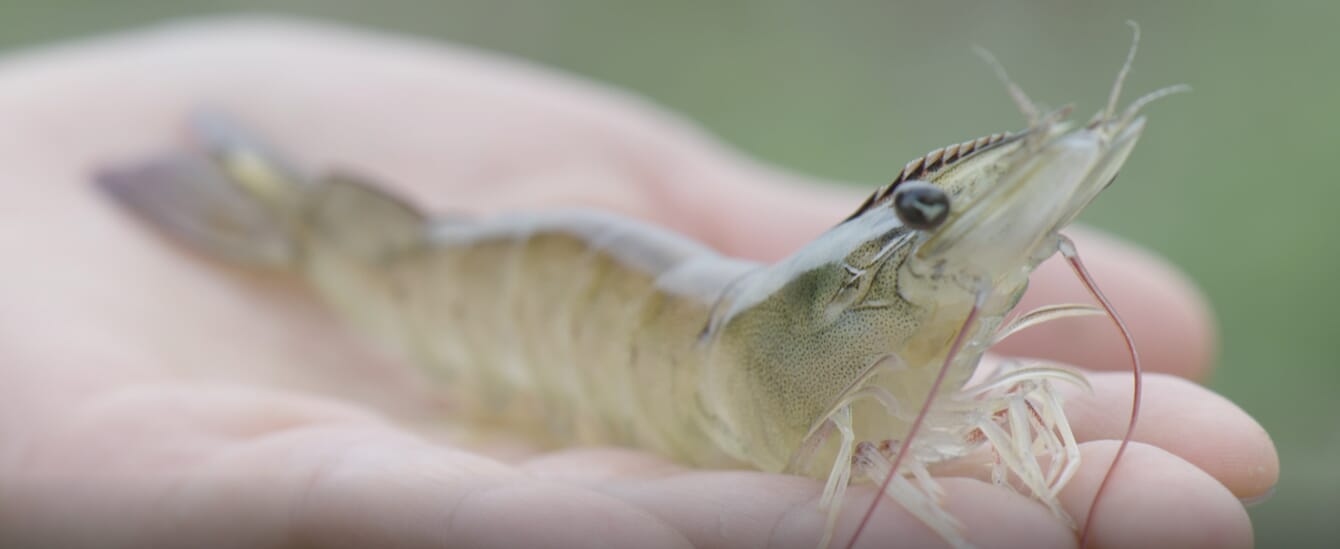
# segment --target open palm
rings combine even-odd
[[[758,472],[691,470],[646,453],[611,448],[538,452],[502,435],[464,431],[418,372],[360,342],[290,282],[227,269],[163,242],[103,201],[87,184],[92,168],[170,148],[187,112],[203,103],[235,113],[311,166],[351,168],[396,186],[430,210],[485,213],[514,208],[587,205],[642,217],[694,236],[734,255],[776,260],[845,216],[861,197],[749,163],[684,124],[630,97],[509,61],[399,39],[289,23],[237,21],[180,26],[11,58],[0,70],[0,415],[0,545],[127,546],[171,545],[372,547],[473,546],[814,546],[820,535],[819,482]],[[1134,331],[1150,370],[1144,421],[1096,520],[1094,540],[1098,546],[1247,546],[1252,532],[1239,499],[1261,496],[1276,482],[1277,457],[1263,429],[1231,403],[1187,380],[1205,376],[1211,359],[1212,327],[1198,296],[1173,271],[1146,253],[1090,231],[1075,235],[1095,274]],[[969,540],[981,546],[1064,546],[1075,537],[1036,503],[972,478],[945,479],[948,510],[963,520]],[[1084,467],[1062,496],[1071,515],[1082,519],[1124,428],[1130,395],[1128,373],[1095,373],[1096,394],[1076,396],[1068,407],[1085,456]],[[1001,351],[1067,361],[1101,371],[1126,368],[1120,340],[1102,318],[1043,326],[1003,345]],[[933,545],[939,539],[895,505],[885,504],[860,540],[862,546]],[[1044,265],[1024,305],[1085,299],[1060,265]],[[873,491],[851,490],[836,540],[846,541]]]

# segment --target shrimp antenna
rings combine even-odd
[[[1115,115],[1121,92],[1124,85],[1124,82],[1130,71],[1138,48],[1141,33],[1139,25],[1134,20],[1127,20],[1126,23],[1133,29],[1133,36],[1131,45],[1124,63],[1119,72],[1109,96],[1108,102],[1103,114],[1102,120],[1112,120]]]
[[[1133,396],[1129,424],[1110,465],[1094,496],[1094,500],[1089,509],[1081,531],[1079,547],[1085,547],[1099,503],[1114,474],[1120,460],[1131,442],[1138,419],[1141,405],[1143,388],[1143,373],[1138,353],[1131,334],[1110,303],[1101,291],[1079,257],[1077,250],[1072,240],[1060,234],[1059,251],[1089,292],[1101,305],[1121,333],[1132,361],[1133,385]]]
[[[1025,115],[1031,127],[1035,127],[1039,121],[1041,116],[1039,109],[1035,103],[1031,101],[1021,87],[1011,80],[1005,68],[990,51],[980,46],[973,45],[973,50],[995,73],[997,77],[1005,86],[1012,99],[1021,112]]]
[[[1124,125],[1134,118],[1140,111],[1144,107],[1153,102],[1167,96],[1182,93],[1188,93],[1192,91],[1191,86],[1186,84],[1177,84],[1155,90],[1139,98],[1126,108],[1122,116],[1121,124]]]
[[[911,443],[925,420],[934,399],[939,392],[949,369],[962,347],[969,331],[973,326],[991,293],[991,289],[988,281],[982,280],[976,294],[974,302],[953,342],[939,371],[931,384],[929,392],[918,413],[900,444],[897,454],[893,458],[889,474],[884,479],[847,545],[845,549],[852,549],[864,529],[871,519],[878,505],[893,479],[897,476],[899,467],[910,450]]]

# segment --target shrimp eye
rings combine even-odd
[[[937,228],[947,217],[950,210],[949,197],[942,189],[924,181],[912,180],[900,184],[895,190],[893,196],[893,207],[897,216],[907,227],[918,230],[927,230]]]

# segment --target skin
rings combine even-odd
[[[442,46],[290,22],[244,20],[188,24],[13,56],[0,65],[0,205],[0,248],[5,282],[0,291],[0,544],[143,546],[202,539],[221,546],[628,546],[814,546],[823,526],[816,481],[755,472],[689,470],[644,453],[619,449],[576,449],[540,454],[504,437],[466,437],[453,428],[451,404],[434,399],[417,373],[361,344],[290,283],[222,268],[165,243],[109,206],[87,187],[92,167],[165,149],[186,111],[204,101],[235,113],[310,166],[349,166],[393,184],[431,210],[493,211],[561,205],[593,206],[650,219],[743,257],[776,260],[844,217],[861,200],[860,191],[838,190],[750,163],[675,118],[627,96],[529,66]],[[1203,299],[1173,268],[1143,250],[1091,231],[1071,230],[1092,270],[1135,334],[1149,371],[1144,420],[1099,513],[1092,540],[1096,546],[1249,546],[1251,526],[1239,500],[1268,493],[1279,473],[1275,449],[1263,429],[1232,403],[1193,382],[1210,374],[1214,330]],[[1039,505],[974,479],[945,479],[949,511],[964,521],[969,539],[982,546],[1065,546],[1075,539]],[[1069,409],[1086,461],[1062,498],[1071,515],[1082,519],[1120,437],[1129,405],[1129,373],[1096,373],[1093,396],[1076,395]],[[1126,370],[1120,341],[1101,318],[1050,324],[1003,345],[1003,351],[1067,360],[1100,370]],[[939,539],[896,506],[885,504],[860,541],[860,546],[933,545]],[[1060,263],[1040,268],[1024,305],[1086,299]],[[835,539],[845,541],[872,492],[854,487]]]

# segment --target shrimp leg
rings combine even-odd
[[[830,420],[841,435],[839,450],[820,501],[820,509],[827,512],[824,534],[818,547],[825,548],[830,544],[843,499],[851,477],[853,448],[855,444],[855,434],[852,424],[852,417],[850,405],[839,410]]]
[[[1074,523],[1061,507],[1052,485],[1043,472],[1031,448],[1032,432],[1032,415],[1030,399],[1028,393],[1016,392],[1000,398],[992,405],[996,410],[1004,413],[1009,432],[997,424],[996,414],[984,415],[977,427],[994,448],[1001,464],[1016,475],[1028,490],[1057,516],[1070,523]],[[998,472],[992,476],[999,483],[1007,476]]]
[[[964,549],[972,547],[963,536],[961,523],[934,501],[934,493],[939,492],[938,487],[932,491],[924,491],[916,486],[902,474],[893,474],[891,479],[892,462],[884,456],[875,443],[862,442],[857,445],[854,463],[861,473],[872,479],[875,483],[883,485],[885,494],[899,503],[912,514],[935,531],[939,535],[957,549]]]

